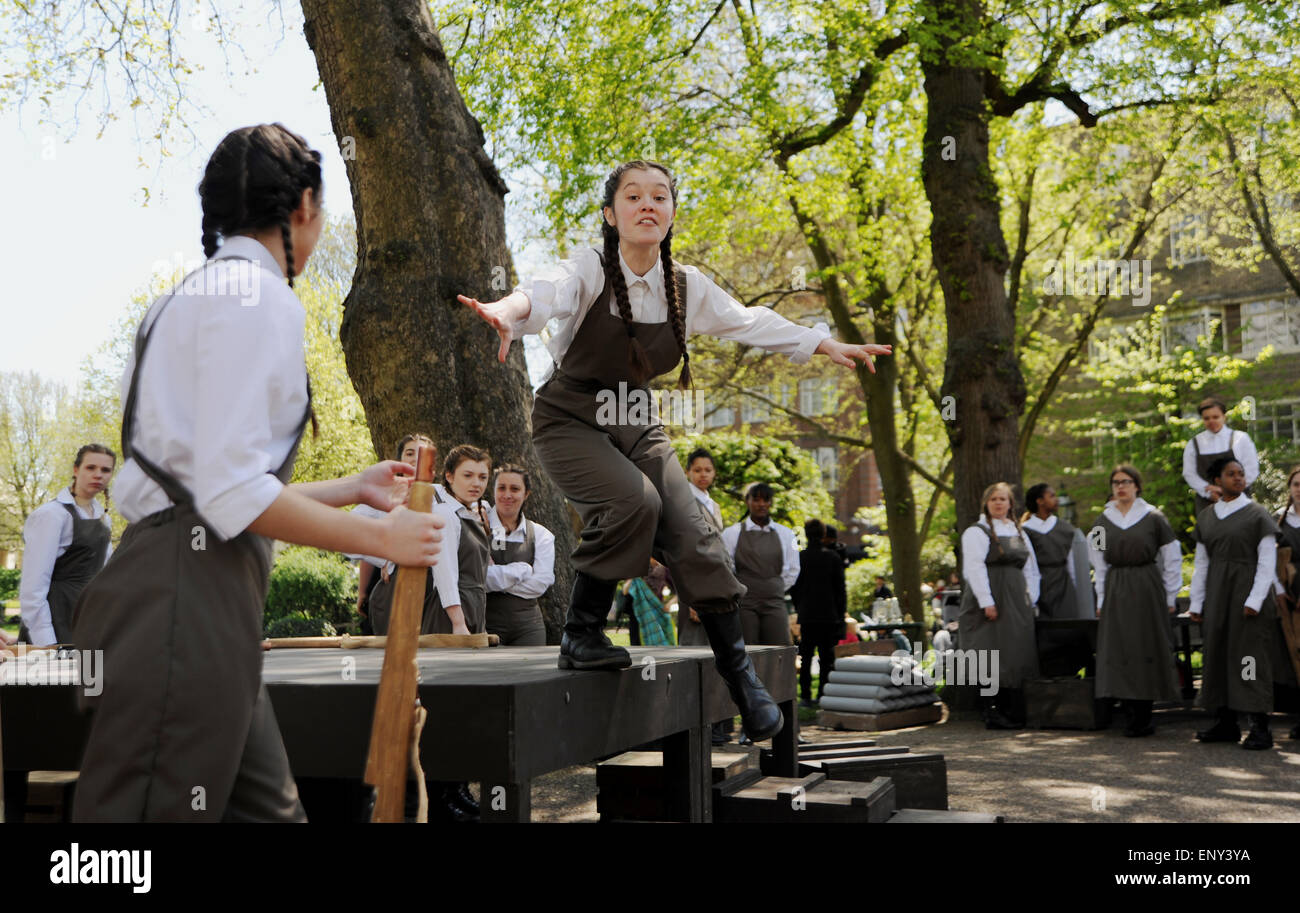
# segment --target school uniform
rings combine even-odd
[[[733,559],[737,577],[747,590],[740,600],[741,621],[746,643],[770,645],[791,645],[788,613],[783,596],[797,581],[801,567],[793,530],[772,520],[762,527],[747,516],[744,521],[728,527],[722,535],[728,553]]]
[[[683,604],[702,612],[730,612],[744,588],[729,568],[721,536],[700,509],[666,431],[657,421],[632,414],[611,418],[602,391],[636,390],[628,365],[629,337],[612,290],[607,286],[600,251],[584,249],[518,289],[531,301],[531,314],[513,328],[516,336],[539,333],[551,318],[559,322],[547,345],[554,362],[536,396],[532,416],[534,445],[544,469],[579,513],[584,526],[572,558],[575,570],[600,581],[641,577],[651,554],[669,568]],[[823,323],[812,329],[795,325],[768,308],[744,308],[693,267],[676,264],[679,300],[684,306],[686,336],[705,334],[787,354],[797,363],[806,362],[830,333]],[[636,337],[648,354],[653,376],[665,375],[680,362],[681,355],[670,323],[661,260],[643,276],[635,275],[619,252]]]
[[[1277,635],[1276,608],[1271,595],[1276,579],[1276,539],[1279,529],[1267,510],[1244,494],[1231,501],[1220,500],[1200,514],[1194,536],[1197,543],[1191,593],[1191,614],[1202,616],[1203,642],[1203,673],[1198,705],[1211,710],[1227,707],[1233,711],[1267,714],[1273,710],[1273,663],[1277,650],[1274,640]],[[1254,676],[1243,676],[1247,658],[1253,661]],[[1244,608],[1259,610],[1257,615],[1246,616]]]
[[[1071,524],[1053,515],[1044,519],[1032,514],[1021,525],[1032,546],[1041,578],[1038,608],[1041,616],[1051,618],[1075,618],[1076,567],[1071,559],[1077,530]]]
[[[1181,586],[1181,555],[1176,537],[1163,514],[1139,496],[1125,515],[1112,502],[1104,509],[1094,528],[1101,530],[1091,538],[1090,552],[1095,575],[1097,604],[1101,615],[1098,628],[1096,696],[1133,701],[1177,700],[1179,691],[1174,661],[1169,611]]]
[[[39,507],[28,516],[23,528],[24,554],[19,596],[22,616],[19,634],[20,641],[38,646],[72,642],[72,614],[78,595],[111,556],[111,525],[103,505],[95,499],[88,510],[81,508],[68,488],[62,488],[54,500]]]
[[[982,515],[979,521],[963,532],[961,540],[962,576],[966,580],[958,616],[961,649],[997,651],[1000,689],[1020,689],[1026,679],[1036,677],[1038,673],[1033,607],[1039,596],[1040,578],[1032,545],[1026,535],[1010,520],[994,519],[992,528]],[[996,605],[997,619],[988,620],[984,608]]]
[[[185,283],[155,303],[142,322],[124,377],[123,464],[115,488],[118,508],[130,523],[110,561],[81,594],[74,616],[74,639],[80,649],[103,650],[104,688],[99,697],[82,699],[95,709],[75,799],[74,818],[79,821],[305,821],[304,814],[261,674],[263,613],[272,556],[272,542],[247,530],[288,484],[301,438],[311,412],[303,343],[304,311],[269,251],[252,238],[233,237],[200,269],[197,292]],[[251,268],[257,295],[203,293],[204,280],[216,274],[215,287],[238,289]]]
[[[1196,517],[1213,502],[1206,496],[1206,489],[1211,483],[1207,477],[1210,465],[1220,458],[1229,457],[1241,463],[1248,489],[1259,476],[1259,463],[1257,451],[1249,435],[1242,431],[1233,430],[1224,425],[1217,434],[1205,430],[1194,436],[1185,446],[1183,457],[1183,477],[1195,496],[1195,513]]]
[[[554,582],[554,535],[541,524],[522,516],[514,531],[507,532],[494,506],[487,514],[492,531],[491,552],[492,563],[486,568],[486,631],[498,635],[503,646],[545,646],[546,631],[538,600]]]
[[[1277,543],[1279,548],[1286,546],[1291,549],[1292,580],[1289,588],[1283,586],[1281,580],[1275,581],[1274,588],[1275,592],[1289,596],[1293,607],[1300,606],[1300,518],[1293,505],[1273,517],[1279,528]],[[1281,629],[1281,620],[1279,616],[1279,629],[1274,641],[1277,647],[1273,664],[1275,682],[1294,688],[1300,683],[1297,679],[1296,668],[1290,653],[1291,648]]]
[[[687,606],[679,600],[678,617],[678,644],[684,646],[708,646],[708,639],[701,623],[692,620]],[[692,484],[691,493],[704,511],[706,519],[720,534],[723,530],[724,526],[720,508],[707,492]]]
[[[444,607],[459,604],[470,634],[486,632],[486,574],[490,558],[490,537],[486,527],[488,504],[481,500],[471,507],[461,504],[440,484],[435,483],[433,512],[444,518],[439,561],[427,573],[420,634],[453,634],[453,624]],[[365,559],[384,569],[385,574],[372,590],[369,603],[372,626],[377,635],[386,635],[391,614],[393,593],[396,582],[396,564],[372,556]],[[455,553],[457,562],[440,559]]]

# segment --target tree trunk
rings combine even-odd
[[[989,135],[983,69],[955,65],[948,56],[957,44],[976,39],[983,13],[981,0],[943,0],[937,5],[932,23],[939,49],[922,63],[928,108],[923,155],[923,179],[932,214],[931,241],[933,259],[945,297],[948,348],[941,399],[954,461],[954,489],[959,530],[975,521],[982,491],[987,485],[1003,480],[1018,489],[1021,483],[1017,425],[1027,391],[1015,352],[1015,314],[1003,286],[1009,258],[999,219],[999,189],[989,166]]]
[[[506,186],[484,149],[482,129],[463,103],[425,3],[420,0],[364,0],[344,6],[323,0],[303,0],[306,38],[315,56],[347,167],[357,224],[357,268],[345,304],[340,334],[350,376],[364,406],[376,451],[387,456],[401,435],[415,430],[431,434],[443,456],[458,443],[469,442],[489,449],[495,463],[518,461],[530,469],[534,487],[526,511],[556,534],[556,582],[542,602],[550,642],[557,642],[573,579],[567,558],[574,541],[568,507],[550,479],[542,473],[531,443],[531,391],[521,344],[513,346],[505,367],[496,362],[497,334],[455,299],[458,293],[493,301],[509,290],[513,270],[503,221]]]

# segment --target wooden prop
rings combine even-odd
[[[269,638],[261,642],[264,650],[287,648],[338,648],[345,649],[372,648],[385,649],[387,640],[385,636],[354,636],[345,634],[340,636]],[[481,633],[467,635],[445,634],[429,634],[419,635],[417,643],[419,648],[479,648],[500,645],[499,635]]]
[[[397,571],[392,600],[389,627],[371,734],[365,780],[375,791],[371,822],[398,823],[403,821],[406,782],[413,754],[418,753],[418,744],[413,744],[413,736],[417,736],[420,713],[416,656],[427,574],[426,568],[400,566]],[[417,450],[415,481],[411,483],[408,509],[430,514],[434,496],[433,474],[434,448],[421,446]]]

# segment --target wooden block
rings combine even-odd
[[[900,648],[891,638],[887,640],[865,641],[854,643],[836,645],[834,649],[836,658],[859,655],[877,655],[890,656]]]
[[[906,746],[879,746],[881,747],[859,748],[850,747],[841,749],[828,749],[811,752],[800,752],[799,761],[809,761],[835,758],[878,755],[905,752],[909,750]]]
[[[1004,823],[1004,816],[992,814],[946,810],[918,809],[904,808],[896,810],[887,823]]]
[[[1109,714],[1095,696],[1095,679],[1063,678],[1028,680],[1024,686],[1024,695],[1027,727],[1038,729],[1076,729],[1089,730],[1101,728],[1109,724]]]
[[[889,777],[897,788],[898,805],[909,808],[948,809],[946,766],[942,753],[932,752],[917,752],[867,756],[856,758],[830,759],[815,762],[830,780],[870,781],[878,777]]]
[[[817,781],[810,787],[803,785],[817,778],[798,779],[775,777],[764,777],[715,801],[715,821],[731,823],[876,823],[888,820],[896,806],[895,785],[886,778],[878,778],[870,783],[833,783]]]
[[[597,809],[603,821],[621,820],[636,821],[670,821],[666,793],[667,781],[661,751],[631,751],[597,763]],[[711,781],[714,786],[734,779],[750,770],[751,761],[749,753],[714,748],[711,758]]]
[[[801,753],[826,749],[851,748],[868,748],[873,747],[877,744],[875,739],[849,739],[851,740],[816,742],[800,746]]]
[[[942,705],[937,703],[896,711],[889,711],[878,714],[866,714],[827,710],[819,711],[818,725],[828,728],[867,731],[877,731],[910,727],[938,721],[942,718]]]

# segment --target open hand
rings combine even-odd
[[[850,367],[854,367],[857,361],[861,361],[871,373],[875,373],[874,363],[871,356],[892,355],[892,345],[863,344],[859,345],[842,343],[828,337],[816,348],[815,353],[825,355],[837,364]]]
[[[508,296],[496,302],[486,303],[464,295],[457,295],[458,300],[472,309],[486,322],[496,330],[500,339],[498,354],[498,361],[502,363],[506,361],[511,343],[514,338],[511,327],[518,317],[516,296]]]

